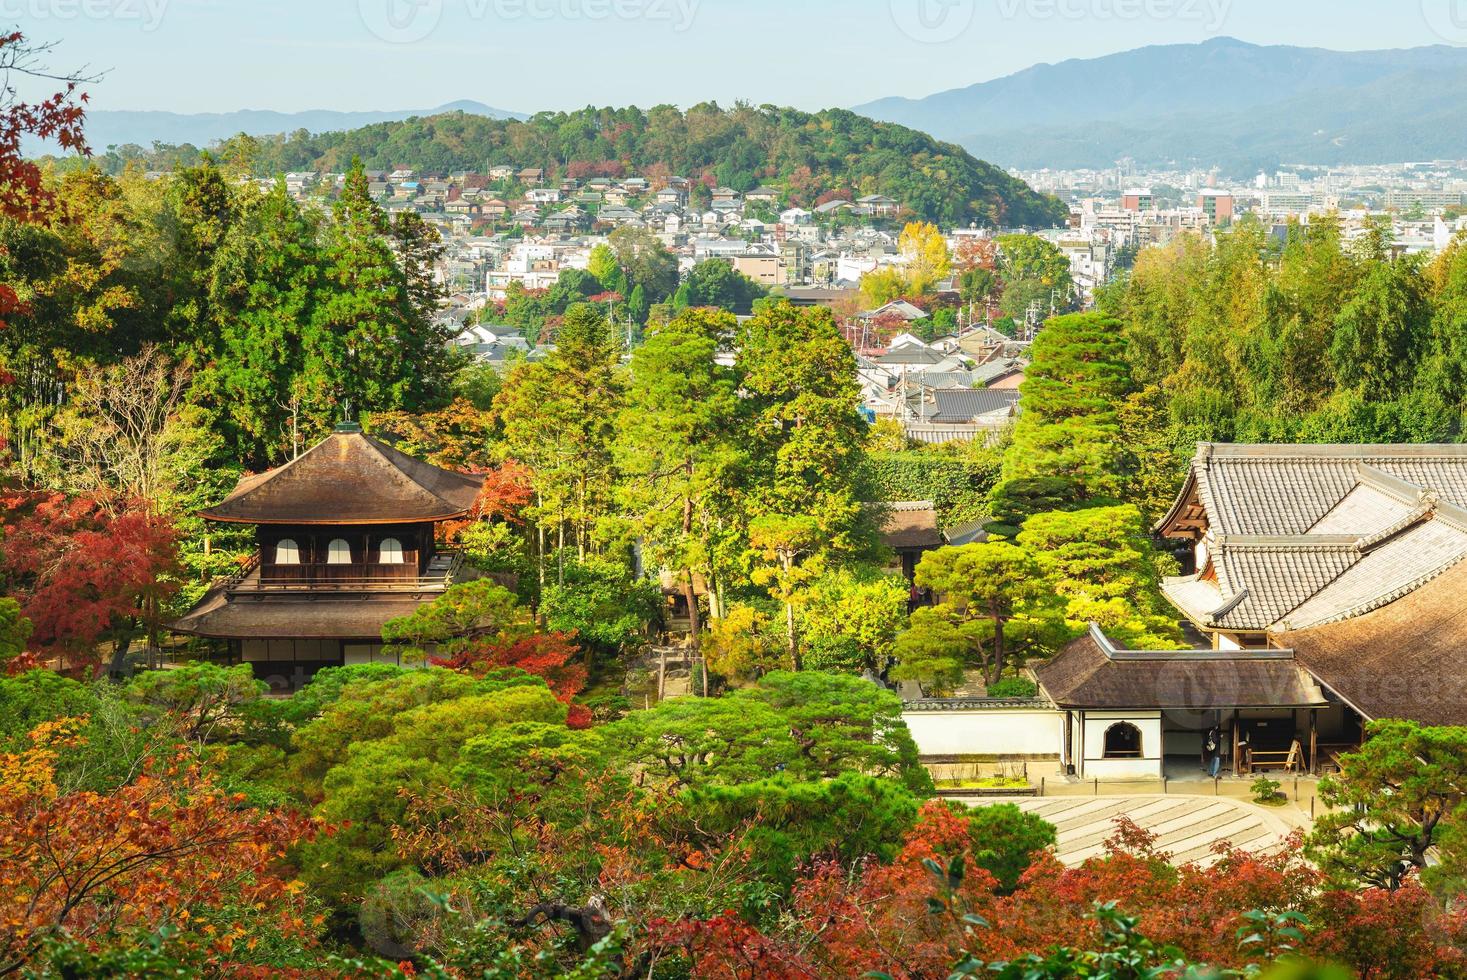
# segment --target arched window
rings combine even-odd
[[[294,539],[282,539],[275,544],[274,563],[278,565],[297,565],[301,563],[299,547]]]
[[[389,537],[382,539],[379,545],[379,562],[385,564],[402,564],[405,560],[401,543],[398,539]]]
[[[1135,725],[1125,722],[1120,722],[1110,726],[1104,733],[1103,758],[1142,758],[1141,732]]]
[[[352,560],[350,546],[346,540],[337,538],[330,541],[328,551],[327,564],[350,564]]]

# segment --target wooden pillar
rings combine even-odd
[[[1239,744],[1239,713],[1238,709],[1234,708],[1232,714],[1232,761],[1233,775],[1236,777],[1240,775]]]
[[[1063,766],[1066,773],[1074,766],[1073,742],[1074,726],[1074,712],[1066,710],[1063,721],[1064,727],[1062,746],[1063,746]]]
[[[1309,712],[1309,761],[1311,774],[1317,776],[1319,772],[1319,767],[1317,755],[1318,744],[1317,735],[1317,708],[1310,707]]]
[[[1082,710],[1078,712],[1078,727],[1079,731],[1078,746],[1078,775],[1083,777],[1085,772],[1085,743],[1086,739],[1085,712]]]

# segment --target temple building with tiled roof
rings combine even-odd
[[[1295,631],[1363,615],[1413,592],[1467,557],[1467,445],[1228,445],[1200,444],[1179,498],[1156,528],[1164,536],[1193,542],[1193,573],[1163,582],[1164,595],[1220,649],[1269,646],[1269,632]]]
[[[256,526],[257,553],[236,575],[215,584],[187,614],[170,626],[174,631],[218,642],[233,661],[250,663],[259,677],[296,687],[322,666],[383,661],[382,626],[442,594],[460,575],[459,556],[436,545],[437,524],[466,516],[474,506],[485,477],[444,470],[407,456],[347,423],[298,458],[275,469],[242,478],[232,494],[200,514],[210,521]]]
[[[1111,640],[1095,625],[1034,671],[1039,697],[1024,706],[928,699],[904,714],[925,758],[985,752],[1002,758],[1055,759],[1069,779],[1189,778],[1204,770],[1247,778],[1259,772],[1325,773],[1361,744],[1367,722],[1394,718],[1429,725],[1467,725],[1467,474],[1467,445],[1200,445],[1175,504],[1154,530],[1190,545],[1190,573],[1163,581],[1163,594],[1207,639],[1200,649],[1132,651]]]

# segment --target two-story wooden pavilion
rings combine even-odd
[[[485,477],[444,470],[408,456],[365,434],[355,423],[345,423],[303,455],[273,470],[243,478],[228,498],[200,513],[209,521],[256,526],[257,552],[238,574],[214,585],[186,616],[171,625],[174,631],[224,642],[232,659],[252,664],[258,677],[296,687],[323,666],[383,661],[381,630],[385,622],[408,614],[445,591],[459,575],[459,555],[436,547],[435,525],[470,513]]]

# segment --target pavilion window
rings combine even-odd
[[[404,564],[405,560],[403,549],[400,541],[396,538],[389,537],[382,539],[379,545],[379,563],[386,564]]]
[[[274,563],[278,565],[297,565],[301,563],[299,546],[295,540],[286,538],[277,542],[274,551]]]
[[[352,559],[349,543],[344,539],[338,538],[330,541],[328,548],[327,564],[351,564]]]
[[[1103,758],[1142,758],[1141,732],[1136,726],[1127,722],[1119,722],[1110,726],[1104,733],[1103,748]]]

